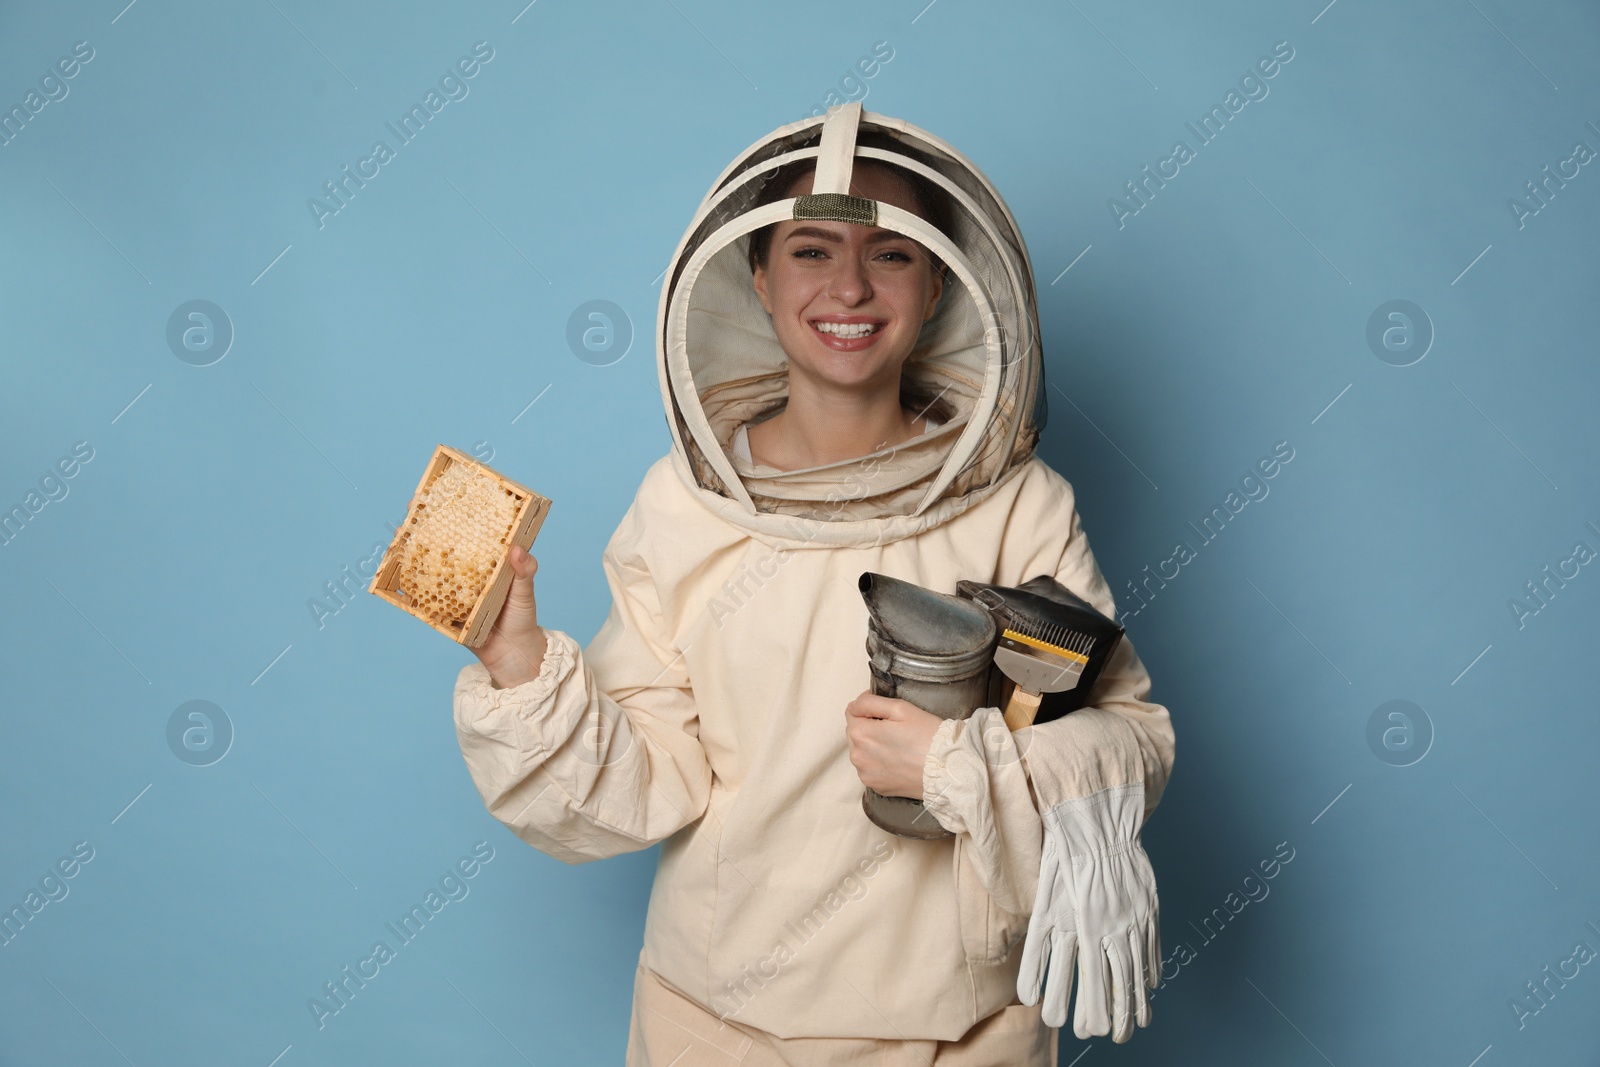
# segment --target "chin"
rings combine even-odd
[[[859,354],[830,352],[823,356],[813,356],[804,361],[805,368],[814,376],[835,385],[846,386],[859,386],[875,381],[890,373],[898,373],[898,364],[875,357],[869,362],[860,358]]]
[[[795,338],[785,348],[791,367],[798,365],[812,376],[836,385],[861,385],[875,380],[891,372],[897,374],[909,353],[903,356],[875,351],[853,352],[833,350],[817,345],[811,337]],[[797,349],[805,354],[798,360],[793,354]]]

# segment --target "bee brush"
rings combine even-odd
[[[1079,683],[1094,645],[1094,637],[1061,625],[1019,615],[1013,611],[1002,633],[994,657],[995,664],[1014,685],[1005,706],[1004,719],[1012,731],[1033,724],[1044,694],[1074,689]]]

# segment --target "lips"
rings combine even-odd
[[[838,351],[857,351],[868,347],[875,343],[885,324],[880,320],[858,317],[809,320],[808,324],[814,334],[825,346]]]

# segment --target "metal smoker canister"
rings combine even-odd
[[[866,642],[874,694],[899,698],[944,719],[964,719],[977,709],[992,705],[992,662],[999,634],[991,614],[970,599],[936,592],[912,583],[872,572],[863,572],[857,583],[870,613]],[[952,836],[916,798],[884,796],[867,787],[862,800],[864,812],[876,826],[901,836],[928,840]]]

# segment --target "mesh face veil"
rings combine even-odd
[[[849,523],[895,516],[927,516],[987,495],[1032,458],[1046,414],[1034,283],[1026,249],[1015,220],[987,178],[956,150],[921,129],[851,104],[777,129],[742,153],[716,180],[680,243],[665,278],[657,322],[658,369],[676,453],[699,488],[729,501],[755,525],[784,516],[820,523]],[[753,286],[749,254],[751,235],[763,227],[790,219],[820,219],[883,227],[914,239],[946,265],[943,295],[902,368],[902,397],[907,406],[943,422],[935,431],[867,455],[794,472],[750,465],[731,451],[740,425],[777,410],[787,399],[787,356]],[[852,168],[867,160],[932,189],[949,203],[947,230],[892,204],[849,194]],[[815,162],[811,194],[783,195],[769,184],[786,180],[800,161]]]

